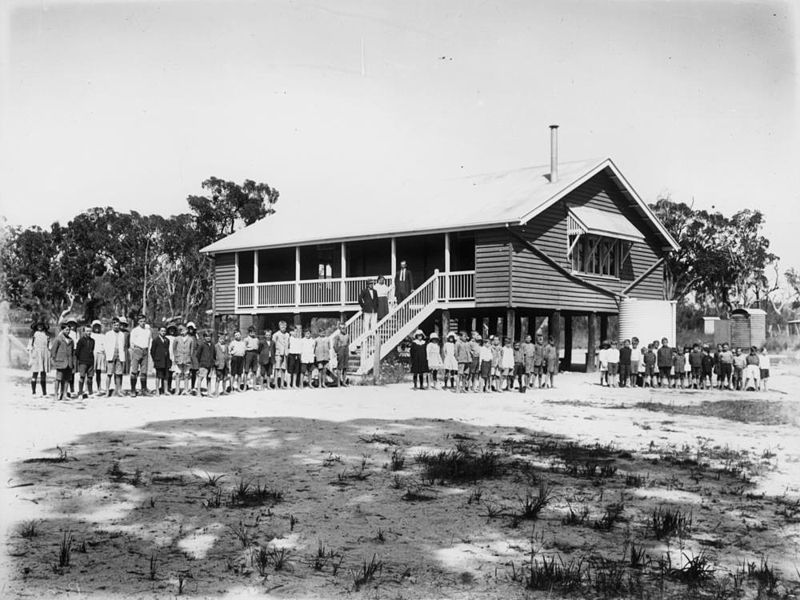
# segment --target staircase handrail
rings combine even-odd
[[[417,288],[382,319],[378,322],[374,328],[364,334],[361,344],[365,343],[370,337],[374,338],[380,331],[383,324],[389,322],[394,316],[397,313],[425,292],[429,286],[433,285],[433,299],[427,304],[433,304],[439,301],[439,285],[438,280],[439,274],[439,270],[435,269],[433,275],[430,277]],[[355,350],[359,344],[351,343],[350,350]],[[387,341],[388,341],[394,334],[388,336]],[[402,329],[403,325],[397,328]],[[386,352],[390,351],[387,348]]]
[[[345,329],[351,338],[351,346],[356,340],[360,340],[364,336],[364,332],[360,333],[356,336],[352,334],[351,330],[356,322],[363,318],[363,311],[359,308],[350,318],[345,321]],[[339,333],[338,327],[329,337],[329,341],[333,342],[333,338]],[[392,283],[389,287],[387,294],[392,295],[394,291],[394,283],[392,279]]]

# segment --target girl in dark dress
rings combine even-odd
[[[383,276],[379,276],[375,285],[374,288],[377,294],[377,322],[379,322],[389,313],[389,304],[388,300],[389,288]]]
[[[413,376],[414,386],[414,390],[418,389],[419,382],[419,389],[424,389],[424,382],[425,374],[429,371],[427,357],[425,338],[424,333],[419,329],[415,332],[413,341],[411,344],[410,354],[411,372]]]

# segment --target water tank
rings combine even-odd
[[[731,327],[731,343],[733,347],[747,348],[751,346],[761,347],[765,343],[766,337],[766,312],[759,309],[747,309],[742,308],[731,311],[730,315]]]
[[[651,300],[628,298],[623,300],[620,305],[618,333],[620,342],[636,337],[644,344],[667,337],[670,344],[674,346],[676,338],[676,301]]]

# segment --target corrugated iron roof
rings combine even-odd
[[[405,235],[443,231],[477,229],[524,223],[603,169],[611,169],[615,175],[621,176],[609,158],[559,163],[559,180],[551,184],[549,180],[549,165],[537,166],[421,184],[386,185],[377,198],[353,197],[286,199],[281,201],[275,213],[202,249],[206,253],[215,253]],[[678,246],[633,190],[627,190],[641,207],[645,217],[651,219],[670,245]]]

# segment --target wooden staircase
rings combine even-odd
[[[362,331],[357,339],[352,339],[350,347],[352,351],[357,352],[357,361],[358,367],[355,372],[359,375],[366,375],[373,367],[376,349],[379,349],[381,360],[404,339],[415,331],[423,321],[435,311],[439,303],[439,274],[437,269],[431,277],[424,282],[409,296],[386,315],[372,330]]]

